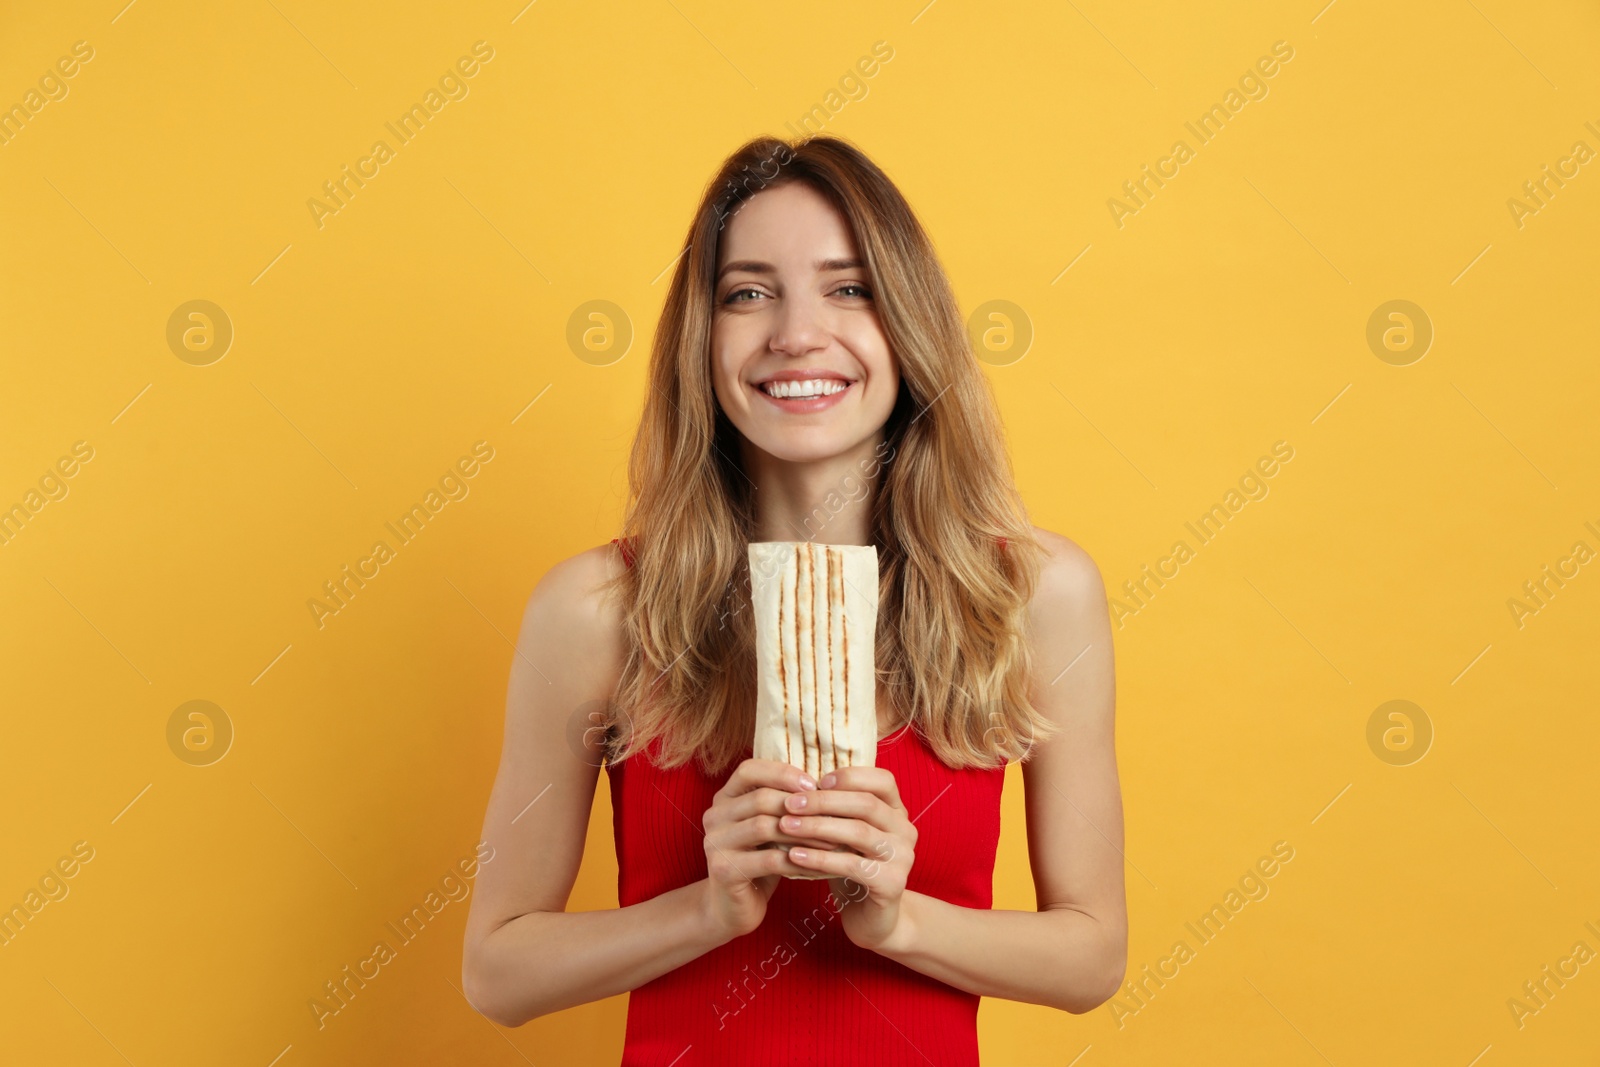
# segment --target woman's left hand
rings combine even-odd
[[[842,907],[841,916],[846,934],[855,945],[878,951],[898,932],[903,936],[901,902],[914,857],[917,832],[901,800],[893,774],[882,767],[850,766],[823,776],[818,790],[790,795],[780,827],[786,833],[831,842],[844,847],[834,852],[792,846],[789,856],[797,866],[828,874],[833,894]]]

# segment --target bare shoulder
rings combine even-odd
[[[604,587],[625,566],[615,545],[605,543],[559,561],[546,570],[528,597],[523,618],[518,658],[532,656],[535,664],[546,662],[566,673],[577,669],[571,684],[590,690],[602,685],[621,663],[624,636],[621,606],[615,594]]]
[[[602,586],[625,566],[615,545],[606,543],[558,561],[549,567],[536,585],[529,599],[530,607],[536,604],[566,612],[573,623],[598,619],[615,608],[614,598],[603,594]]]
[[[1088,552],[1064,535],[1034,527],[1034,534],[1044,551],[1038,582],[1029,606],[1029,640],[1035,656],[1034,667],[1040,709],[1053,720],[1070,728],[1074,740],[1067,748],[1082,754],[1094,744],[1110,745],[1115,699],[1114,645],[1107,594],[1098,566]],[[1046,745],[1040,755],[1059,750],[1059,746]],[[1057,762],[1047,757],[1041,767]]]
[[[1035,526],[1032,531],[1043,550],[1039,579],[1030,608],[1036,620],[1057,625],[1085,625],[1107,610],[1106,592],[1099,567],[1087,551],[1064,535]]]

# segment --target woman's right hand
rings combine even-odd
[[[783,803],[791,793],[814,791],[818,784],[798,768],[784,762],[751,758],[740,763],[703,816],[707,874],[704,905],[706,921],[722,942],[756,930],[764,917],[767,904],[782,876],[814,877],[816,873],[791,862],[787,848],[796,844],[833,850],[835,844],[786,834],[778,828],[778,820],[787,813]]]

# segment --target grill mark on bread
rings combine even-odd
[[[817,666],[817,654],[815,576],[816,553],[814,544],[807,542],[807,581],[810,628],[808,646],[810,653],[813,702],[811,709],[813,731],[812,736],[817,775],[821,775],[822,751],[820,733],[820,716],[821,684]]]
[[[838,770],[838,722],[834,717],[834,624],[835,608],[843,608],[843,603],[834,599],[834,560],[839,557],[836,549],[821,549],[827,559],[827,740],[834,749],[834,765],[831,769]],[[843,562],[838,576],[843,583]]]
[[[844,696],[844,724],[847,737],[851,743],[847,743],[846,754],[847,765],[853,764],[857,761],[853,745],[854,734],[850,733],[850,697],[849,668],[850,662],[848,636],[848,628],[849,616],[848,612],[843,612],[841,617],[842,629],[842,649]],[[841,590],[843,584],[842,561],[841,562]]]
[[[802,744],[802,758],[798,765],[805,769],[807,759],[808,743],[806,739],[806,719],[804,699],[804,658],[802,641],[803,627],[801,588],[801,553],[797,546],[793,563],[794,568],[793,587],[794,594],[795,646],[794,670],[796,678],[795,704],[797,720]]]
[[[786,761],[792,763],[792,752],[789,722],[789,704],[785,666],[786,652],[784,638],[783,590],[781,585],[778,592],[778,622],[776,634],[778,649],[777,665],[782,698]]]
[[[814,639],[812,635],[814,595],[812,591],[808,564],[810,555],[808,543],[797,545],[795,565],[797,670],[799,710],[804,761],[803,768],[809,773],[812,767],[813,739],[815,729],[815,680]],[[812,669],[813,701],[809,716],[814,733],[809,736],[806,731],[808,716],[804,695],[805,668],[807,663],[806,650],[809,646],[811,654],[810,662]],[[802,573],[805,577],[806,596],[801,600],[801,583]]]

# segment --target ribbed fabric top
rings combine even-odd
[[[875,1067],[977,1067],[976,1020],[979,998],[851,943],[829,901],[828,880],[781,879],[759,927],[637,988],[630,995],[622,1067],[787,1067],[871,1064]],[[891,771],[919,835],[907,889],[970,908],[990,908],[1005,768],[953,770],[942,764],[910,724],[879,740],[876,764]],[[692,762],[666,771],[654,763],[659,747],[654,741],[644,752],[608,766],[617,859],[619,904],[625,907],[707,877],[702,817],[728,776],[708,777]],[[620,539],[616,542],[631,567],[633,553]]]

